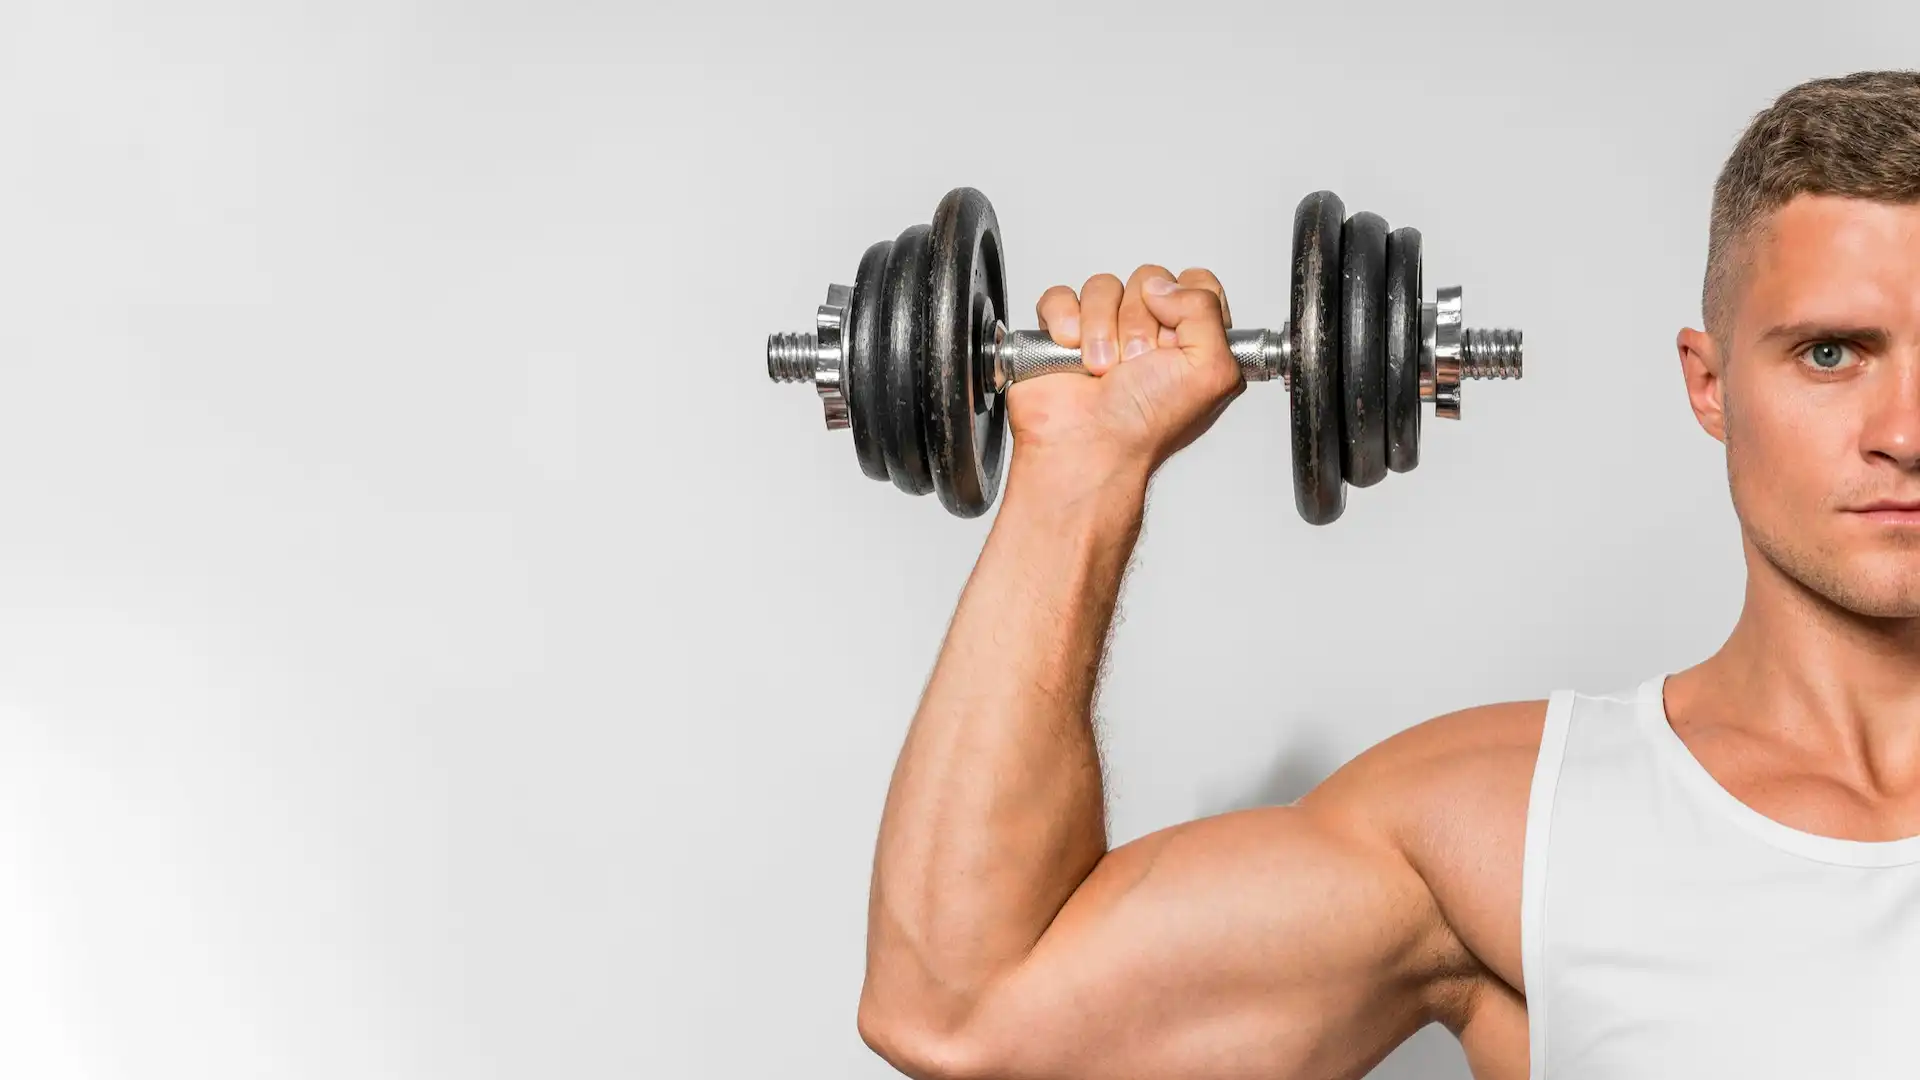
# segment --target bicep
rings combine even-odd
[[[1447,964],[1449,935],[1423,880],[1391,845],[1355,832],[1306,807],[1261,808],[1204,819],[1160,831],[1110,852],[1066,904],[1027,958],[981,1003],[974,1030],[998,1067],[1017,1077],[1164,1075],[1216,1079],[1359,1074],[1427,1021],[1426,987]]]

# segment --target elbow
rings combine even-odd
[[[966,1025],[946,1026],[898,1008],[890,1008],[871,992],[862,994],[858,1012],[858,1030],[863,1043],[900,1073],[915,1080],[993,1080],[1004,1075],[980,1040],[969,1032]]]

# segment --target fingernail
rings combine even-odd
[[[1123,359],[1130,360],[1149,351],[1148,344],[1145,340],[1135,337],[1128,340],[1123,353]]]
[[[1172,293],[1179,287],[1173,280],[1162,277],[1154,277],[1144,281],[1143,288],[1147,293],[1158,296],[1164,296]]]
[[[1114,361],[1114,346],[1112,342],[1102,339],[1095,339],[1088,342],[1086,348],[1086,356],[1091,367],[1096,370],[1102,370],[1112,365]]]
[[[1052,335],[1056,340],[1063,337],[1068,338],[1077,338],[1079,331],[1079,322],[1077,316],[1068,316],[1058,321],[1056,328],[1058,332]]]

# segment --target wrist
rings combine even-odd
[[[1126,521],[1140,517],[1153,470],[1145,460],[1080,454],[1038,452],[1012,455],[1003,495],[1004,509]]]

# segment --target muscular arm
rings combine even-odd
[[[1181,825],[1108,851],[1100,768],[1089,716],[1120,584],[1139,529],[1147,478],[1124,470],[1109,476],[1016,474],[958,609],[899,761],[883,817],[871,895],[868,966],[860,1013],[862,1036],[892,1064],[915,1077],[1071,1078],[1152,1076],[1277,1078],[1358,1076],[1435,1015],[1442,995],[1475,965],[1443,919],[1432,891],[1368,808],[1365,757],[1298,805],[1241,812]]]
[[[1138,534],[1147,480],[1143,470],[1130,468],[1058,482],[1015,463],[998,516],[961,599],[894,773],[882,821],[870,897],[868,973],[861,1004],[861,1028],[876,1049],[909,1072],[950,1073],[984,996],[1029,956],[1062,906],[1099,863],[1107,849],[1101,771],[1090,723],[1092,697],[1120,585]]]

